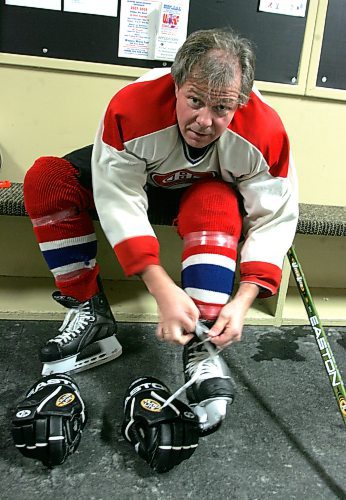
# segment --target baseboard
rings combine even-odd
[[[63,320],[66,310],[52,299],[51,295],[55,288],[53,279],[47,278],[0,277],[0,319],[26,319]],[[112,309],[118,321],[123,322],[157,322],[158,318],[155,301],[147,291],[140,280],[103,280],[104,288]],[[274,317],[270,312],[269,302],[260,299],[249,312],[247,319],[247,324],[270,325],[274,324]]]

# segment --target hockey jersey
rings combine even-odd
[[[240,255],[240,281],[259,284],[262,297],[276,293],[280,283],[283,259],[294,238],[298,216],[298,206],[296,176],[290,153],[289,141],[283,125],[277,113],[265,102],[257,91],[253,89],[248,103],[238,108],[229,126],[219,139],[205,149],[199,157],[191,156],[179,132],[175,107],[176,102],[174,83],[169,70],[155,70],[120,90],[110,101],[95,138],[92,160],[92,172],[95,203],[103,229],[126,275],[141,273],[149,264],[160,264],[159,244],[147,216],[148,202],[144,187],[148,183],[169,189],[186,187],[203,178],[221,178],[239,191],[242,197],[245,212],[243,225],[244,239]]]

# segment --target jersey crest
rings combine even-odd
[[[195,172],[185,168],[186,169],[180,169],[175,171],[171,171],[165,174],[154,173],[150,176],[153,183],[161,187],[167,187],[185,184],[190,184],[198,180],[205,179],[211,179],[217,176],[216,172]]]

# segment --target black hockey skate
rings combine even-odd
[[[47,375],[54,373],[77,372],[108,362],[122,354],[122,348],[115,335],[117,329],[115,320],[105,295],[102,291],[87,301],[82,303],[71,297],[65,296],[58,292],[53,292],[53,298],[65,307],[69,308],[62,325],[59,330],[61,333],[46,343],[40,350],[40,360],[44,363],[42,374]]]
[[[202,435],[210,434],[218,429],[226,415],[227,405],[233,403],[235,392],[235,386],[228,366],[222,357],[217,347],[209,341],[207,333],[209,329],[207,325],[202,323],[198,322],[196,328],[196,336],[184,347],[183,360],[185,380],[188,385],[186,395],[190,405],[199,419],[200,433]]]

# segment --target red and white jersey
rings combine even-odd
[[[294,238],[298,216],[296,177],[290,154],[289,141],[281,120],[275,111],[263,101],[258,92],[252,91],[248,104],[238,108],[227,130],[196,160],[190,157],[188,150],[179,133],[176,115],[176,103],[174,83],[169,71],[156,69],[122,89],[112,98],[95,138],[92,161],[94,199],[102,227],[127,276],[139,273],[150,264],[159,264],[159,244],[147,216],[147,199],[144,187],[146,183],[170,189],[185,187],[202,178],[217,177],[232,184],[242,195],[245,211],[243,230],[245,238],[240,255],[240,281],[256,283],[262,287],[262,297],[276,292],[280,282],[283,259]]]

